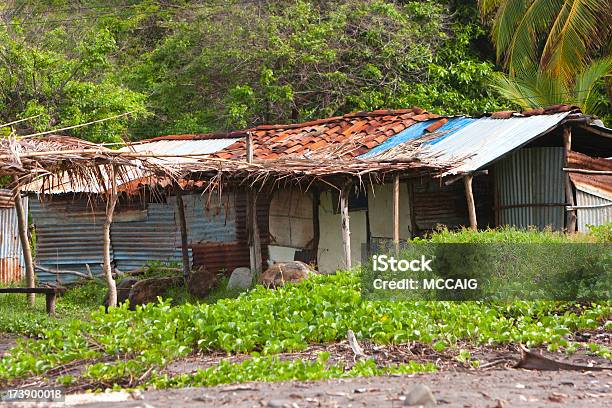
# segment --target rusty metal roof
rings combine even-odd
[[[579,189],[602,198],[612,199],[612,175],[585,173],[571,172],[570,177],[575,186]],[[568,167],[576,169],[600,171],[612,171],[612,160],[601,158],[595,158],[576,152],[571,151],[569,155],[568,160]]]

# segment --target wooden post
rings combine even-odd
[[[463,177],[465,189],[465,192],[467,200],[469,220],[470,224],[470,228],[477,231],[477,224],[475,204],[472,187],[473,174],[468,174]]]
[[[46,308],[47,314],[51,316],[55,315],[56,292],[47,292],[45,295],[46,304]]]
[[[26,286],[32,289],[35,285],[35,275],[34,266],[31,249],[28,237],[28,219],[25,210],[23,206],[18,177],[14,176],[16,194],[14,202],[18,221],[18,228],[21,245],[25,263],[26,275]],[[34,306],[35,302],[35,293],[28,293],[27,296],[29,306]]]
[[[246,218],[248,235],[248,239],[250,258],[250,269],[255,274],[260,274],[262,271],[262,265],[261,244],[257,221],[257,193],[251,189],[247,191],[247,207]],[[246,139],[246,154],[248,163],[252,163],[254,158],[254,154],[252,133],[248,131]]]
[[[318,250],[320,238],[320,224],[319,217],[320,195],[320,191],[315,187],[312,192],[313,198],[313,205],[312,209],[313,213],[312,215],[313,223],[313,236],[312,247],[313,251],[312,260],[314,264],[318,266]]]
[[[399,175],[394,176],[393,193],[393,239],[395,247],[397,253],[399,252],[400,232],[400,208],[399,210],[400,202],[400,184]]]
[[[415,207],[415,180],[408,180],[407,182],[408,198],[408,202],[410,218],[410,237],[416,236],[417,230],[416,218]]]
[[[340,193],[340,206],[342,225],[342,236],[345,259],[345,266],[348,270],[352,267],[351,258],[350,235],[349,208],[348,203],[351,183],[349,182],[341,188]]]
[[[105,220],[103,227],[103,270],[109,291],[108,306],[113,307],[117,306],[117,293],[116,284],[112,276],[112,268],[110,255],[111,245],[110,233],[113,217],[114,210],[116,205],[117,199],[116,170],[114,165],[111,165],[109,178],[111,183],[111,192],[107,194],[107,198]]]
[[[183,273],[185,286],[187,286],[190,274],[190,268],[187,227],[185,215],[184,202],[182,196],[182,191],[180,185],[177,183],[175,183],[175,193],[176,197],[179,222],[181,237],[181,244]]]
[[[564,166],[569,168],[569,154],[571,150],[571,128],[567,125],[563,130],[564,154]],[[571,180],[568,172],[565,172],[564,179],[564,184],[566,205],[575,206],[575,202]],[[576,232],[577,220],[576,209],[571,209],[566,211],[566,229],[568,233],[572,234]]]

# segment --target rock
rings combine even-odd
[[[135,278],[124,278],[116,284],[117,292],[117,304],[119,305],[123,303],[128,300],[131,289],[136,283],[138,280]],[[108,312],[109,301],[110,293],[111,292],[107,291],[103,303],[107,312]]]
[[[198,297],[203,298],[210,294],[211,291],[215,286],[217,282],[217,275],[207,270],[204,266],[200,266],[192,272],[188,281],[188,290],[191,295]]]
[[[245,290],[251,287],[253,283],[253,275],[250,269],[245,267],[237,267],[232,273],[229,279],[227,286],[227,290],[232,290],[236,289]]]
[[[157,296],[163,296],[170,287],[175,286],[182,283],[182,277],[161,277],[159,278],[151,278],[138,281],[132,288],[129,295],[130,308],[134,309],[136,305],[141,305],[149,303],[157,302]]]
[[[308,278],[310,273],[317,273],[306,264],[300,261],[290,261],[288,262],[283,262],[277,263],[268,268],[258,279],[258,283],[270,288],[283,286],[287,282],[299,282]]]
[[[437,402],[431,391],[429,387],[421,384],[417,384],[409,389],[404,402],[404,406],[417,406],[430,407],[435,406]]]

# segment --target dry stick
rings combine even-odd
[[[35,274],[31,250],[28,235],[28,222],[26,213],[22,201],[19,185],[19,180],[17,176],[14,176],[15,187],[16,193],[14,201],[17,215],[20,240],[26,268],[26,286],[32,289],[35,285]],[[30,292],[27,296],[29,306],[34,306],[35,302],[35,294]]]
[[[114,209],[117,201],[117,190],[115,172],[115,166],[112,164],[110,173],[111,187],[110,196],[107,196],[106,215],[103,230],[103,268],[105,279],[106,279],[109,291],[109,301],[108,306],[113,307],[117,306],[117,293],[116,284],[112,276],[112,268],[110,256],[111,243],[110,238],[110,231],[112,223]]]

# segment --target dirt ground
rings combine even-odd
[[[516,347],[510,345],[494,347],[470,348],[468,344],[464,345],[481,364],[481,368],[469,368],[455,359],[456,351],[435,352],[429,347],[418,343],[390,346],[378,346],[364,341],[363,350],[378,362],[389,364],[406,361],[435,362],[440,369],[438,373],[348,379],[310,382],[254,383],[170,390],[154,390],[93,394],[84,392],[82,385],[70,390],[65,404],[6,404],[10,408],[19,408],[81,406],[96,408],[111,407],[141,408],[164,407],[174,408],[185,407],[288,407],[402,407],[405,396],[413,385],[422,384],[430,387],[440,406],[457,407],[587,407],[591,408],[612,406],[612,370],[598,371],[534,371],[511,368],[521,356]],[[319,352],[328,351],[331,355],[330,362],[350,365],[354,364],[354,356],[346,341],[336,343],[312,346],[302,352],[282,354],[278,356],[287,359],[315,359]],[[216,364],[227,355],[213,353],[191,356],[174,362],[164,369],[165,373],[172,375],[187,373]],[[574,354],[548,353],[542,348],[536,350],[557,361],[584,366],[610,367],[610,361],[580,352]],[[42,378],[31,378],[17,386],[50,386],[49,380],[62,373],[83,368],[78,365],[49,373],[46,381]],[[16,337],[3,336],[0,342],[0,355],[15,342]],[[599,333],[589,338],[610,346],[610,333]],[[229,358],[235,362],[243,361],[249,355],[239,355]]]
[[[234,407],[238,408],[265,407],[275,408],[318,407],[358,407],[395,408],[404,406],[404,396],[414,384],[424,384],[430,388],[441,407],[581,407],[612,407],[612,372],[606,371],[581,373],[573,371],[553,372],[543,372],[509,369],[493,369],[485,371],[453,371],[392,377],[374,377],[312,382],[252,383],[203,388],[137,392],[130,394],[125,392],[93,395],[81,394],[67,396],[66,404],[55,404],[56,407],[67,406],[79,406],[93,408],[117,407],[124,408]],[[14,404],[9,408],[24,407],[49,407],[53,404]]]

